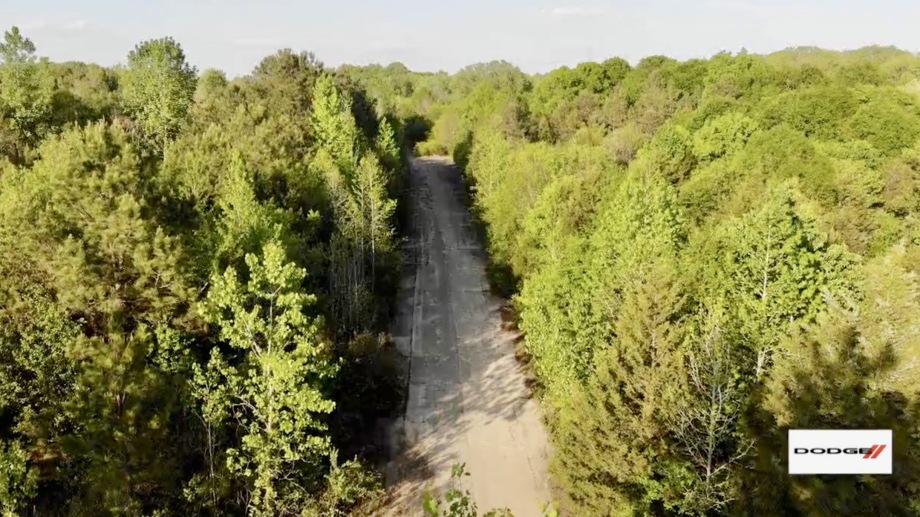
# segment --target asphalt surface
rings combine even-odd
[[[524,383],[524,374],[514,356],[514,332],[503,330],[500,310],[504,301],[490,294],[485,273],[486,257],[471,222],[458,169],[445,158],[419,158],[412,161],[411,173],[413,228],[410,244],[414,265],[403,286],[393,332],[396,343],[409,358],[408,371],[409,392],[405,416],[395,424],[391,434],[395,456],[386,473],[391,495],[387,515],[421,515],[422,495],[426,490],[438,493],[445,488],[453,464],[463,463],[471,476],[465,477],[461,487],[470,491],[481,513],[498,508],[509,508],[516,517],[540,516],[542,506],[551,500],[547,479],[548,445],[537,404]]]

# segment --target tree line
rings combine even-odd
[[[127,56],[126,65],[110,68],[77,62],[53,63],[39,56],[33,43],[14,26],[0,45],[0,512],[4,515],[337,515],[364,509],[381,495],[380,477],[373,468],[382,455],[375,434],[379,421],[398,412],[402,399],[398,355],[385,334],[400,267],[397,200],[402,196],[406,165],[400,121],[377,108],[356,83],[309,54],[284,50],[266,57],[249,75],[231,80],[218,70],[200,71],[189,65],[180,44],[170,38],[141,42]]]
[[[327,68],[311,54],[283,50],[267,57],[247,76],[231,80],[218,70],[196,71],[172,38],[142,42],[120,67],[48,62],[16,27],[0,42],[0,465],[0,509],[7,515],[330,515],[371,512],[381,496],[376,428],[401,405],[400,359],[385,334],[400,270],[399,246],[407,163],[401,144],[414,143],[417,154],[448,153],[462,166],[488,239],[491,283],[513,301],[553,444],[552,477],[563,495],[561,515],[913,515],[920,512],[918,354],[920,328],[920,58],[894,48],[870,47],[846,53],[799,47],[761,57],[743,52],[681,62],[655,55],[632,65],[619,57],[529,76],[505,61],[472,65],[454,74],[413,72],[401,65]],[[789,477],[784,468],[786,429],[821,428],[893,428],[895,475]]]
[[[562,515],[916,515],[920,510],[920,371],[920,121],[920,57],[892,48],[870,47],[843,53],[800,47],[762,56],[742,52],[680,62],[663,56],[647,57],[633,66],[618,58],[528,76],[506,61],[475,65],[453,74],[414,74],[397,65],[352,68],[347,72],[410,125],[420,154],[450,153],[464,169],[478,217],[486,229],[491,257],[490,276],[496,288],[513,299],[554,448],[552,478],[563,494]],[[789,476],[785,469],[787,428],[882,428],[894,430],[894,476]]]

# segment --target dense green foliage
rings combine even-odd
[[[80,63],[55,64],[36,57],[34,45],[14,27],[0,48],[0,514],[14,515],[338,515],[370,501],[380,492],[378,476],[366,464],[380,459],[369,439],[379,418],[393,415],[400,401],[396,354],[384,335],[399,266],[395,209],[406,169],[397,128],[370,104],[362,91],[309,55],[283,51],[265,58],[251,75],[231,81],[213,69],[200,74],[188,65],[180,45],[169,38],[141,43],[129,54],[126,67],[113,70]]]
[[[454,73],[413,73],[400,64],[326,68],[311,54],[284,50],[265,58],[248,76],[230,80],[219,70],[196,71],[171,37],[140,43],[118,69],[40,59],[32,42],[13,27],[0,45],[0,514],[11,515],[338,515],[366,509],[380,492],[379,478],[367,464],[379,458],[372,438],[378,419],[394,415],[401,399],[397,356],[384,334],[398,275],[406,142],[420,153],[450,153],[463,168],[488,239],[492,283],[513,298],[554,446],[553,473],[564,515],[917,515],[920,507],[920,212],[920,58],[895,49],[873,47],[845,53],[798,47],[766,56],[724,54],[682,62],[654,55],[632,65],[617,58],[530,76],[504,61],[473,65]],[[893,428],[895,475],[789,477],[783,459],[787,428]],[[454,488],[425,500],[428,515],[476,515],[470,495]]]
[[[480,64],[450,76],[387,74],[385,69],[357,69],[354,76],[381,86],[398,79],[401,88],[378,86],[390,105],[417,109],[411,114],[429,121],[430,134],[417,148],[422,153],[450,152],[465,169],[477,212],[486,229],[495,283],[513,296],[555,448],[553,476],[566,495],[564,515],[914,515],[920,512],[920,395],[915,368],[920,341],[920,57],[893,49],[873,47],[845,53],[799,47],[770,55],[728,54],[682,62],[655,55],[631,66],[617,59],[529,76],[505,63]],[[784,466],[786,428],[894,428],[895,475],[888,477],[835,476],[789,477]],[[436,82],[440,88],[430,103],[418,103],[416,94]]]

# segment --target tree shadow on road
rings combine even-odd
[[[440,209],[451,207],[450,213],[440,212],[442,224],[447,220],[447,245],[437,252],[449,257],[445,266],[454,273],[466,267],[470,276],[454,276],[456,284],[450,293],[450,316],[444,316],[444,307],[423,307],[425,329],[438,329],[421,340],[438,339],[442,346],[456,347],[455,351],[440,351],[430,356],[420,356],[418,351],[431,349],[430,344],[418,343],[412,346],[415,351],[412,378],[419,378],[419,384],[411,386],[409,397],[423,397],[421,404],[436,408],[420,422],[409,422],[404,419],[394,427],[395,454],[387,473],[390,498],[386,515],[412,515],[421,513],[422,495],[427,490],[439,493],[448,481],[452,464],[465,462],[463,451],[476,451],[480,459],[494,447],[496,458],[509,454],[530,458],[538,454],[544,459],[547,454],[545,433],[531,389],[534,381],[525,368],[528,357],[523,351],[520,335],[506,301],[489,290],[485,273],[487,261],[480,230],[467,212],[455,209],[469,204],[459,170],[442,159],[423,159],[420,174],[437,174],[437,187],[447,187],[436,194],[440,199]],[[429,218],[439,205],[431,206],[431,192],[417,192],[417,201],[425,203]],[[531,476],[545,480],[545,472],[515,472],[516,476]],[[456,336],[443,342],[443,328]],[[432,382],[441,372],[450,373],[445,378]],[[439,317],[449,317],[451,321],[436,324]],[[528,461],[526,468],[543,470]],[[444,361],[459,361],[453,368]],[[474,472],[482,480],[488,473]],[[534,501],[535,508],[547,501]],[[513,446],[514,451],[499,450]]]

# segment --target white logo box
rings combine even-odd
[[[792,429],[788,433],[788,456],[789,474],[799,475],[808,474],[892,474],[893,443],[892,430],[814,430]]]

